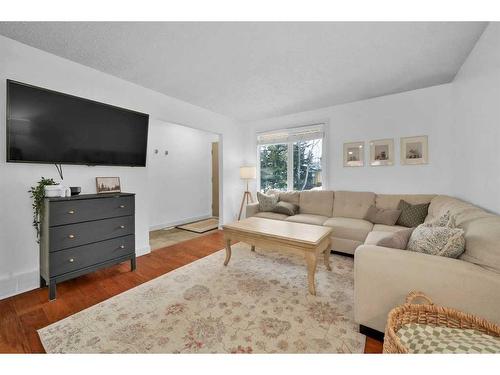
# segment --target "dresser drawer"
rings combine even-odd
[[[89,221],[122,216],[133,215],[134,211],[134,196],[117,197],[113,196],[99,199],[91,199],[60,201],[50,202],[49,226],[54,226]]]
[[[49,250],[51,252],[86,244],[110,239],[127,235],[134,234],[134,216],[126,216],[116,218],[93,221],[52,227],[49,230],[50,239]]]
[[[69,272],[74,271],[129,254],[135,253],[135,239],[133,235],[123,237],[114,239],[87,245],[72,248],[55,252],[49,253],[50,261],[50,277],[58,276]]]

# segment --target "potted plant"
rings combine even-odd
[[[40,240],[40,219],[43,214],[44,203],[45,191],[45,186],[54,185],[58,184],[51,178],[46,179],[43,176],[36,186],[32,186],[28,192],[32,195],[29,196],[33,199],[32,208],[33,206],[33,221],[32,225],[35,227],[37,236],[37,244]]]

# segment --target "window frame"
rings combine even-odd
[[[256,158],[257,162],[256,164],[257,168],[256,179],[256,187],[257,191],[261,192],[261,174],[260,151],[260,147],[263,145],[258,142],[259,135],[271,134],[281,132],[288,132],[292,133],[299,130],[321,126],[323,135],[322,138],[321,174],[322,180],[322,190],[328,190],[328,184],[329,180],[328,175],[328,141],[329,125],[328,121],[319,121],[310,123],[307,125],[301,125],[292,127],[275,129],[271,131],[259,132],[256,135]],[[297,140],[280,142],[270,143],[266,143],[266,145],[281,144],[287,144],[287,191],[293,191],[293,145]]]

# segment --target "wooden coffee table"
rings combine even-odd
[[[274,249],[289,251],[298,252],[304,255],[307,265],[309,291],[312,295],[316,295],[315,282],[315,274],[318,256],[322,254],[327,269],[331,270],[329,260],[331,240],[330,241],[331,228],[307,224],[275,220],[256,217],[252,217],[229,224],[223,226],[223,230],[226,247],[226,258],[224,262],[225,267],[229,262],[231,258],[231,243],[235,241],[240,241],[251,245],[251,250],[255,252],[255,246],[262,247],[270,247]]]

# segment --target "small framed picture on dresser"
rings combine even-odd
[[[121,192],[121,188],[120,179],[119,177],[96,177],[96,189],[98,194],[105,193],[119,193]]]

